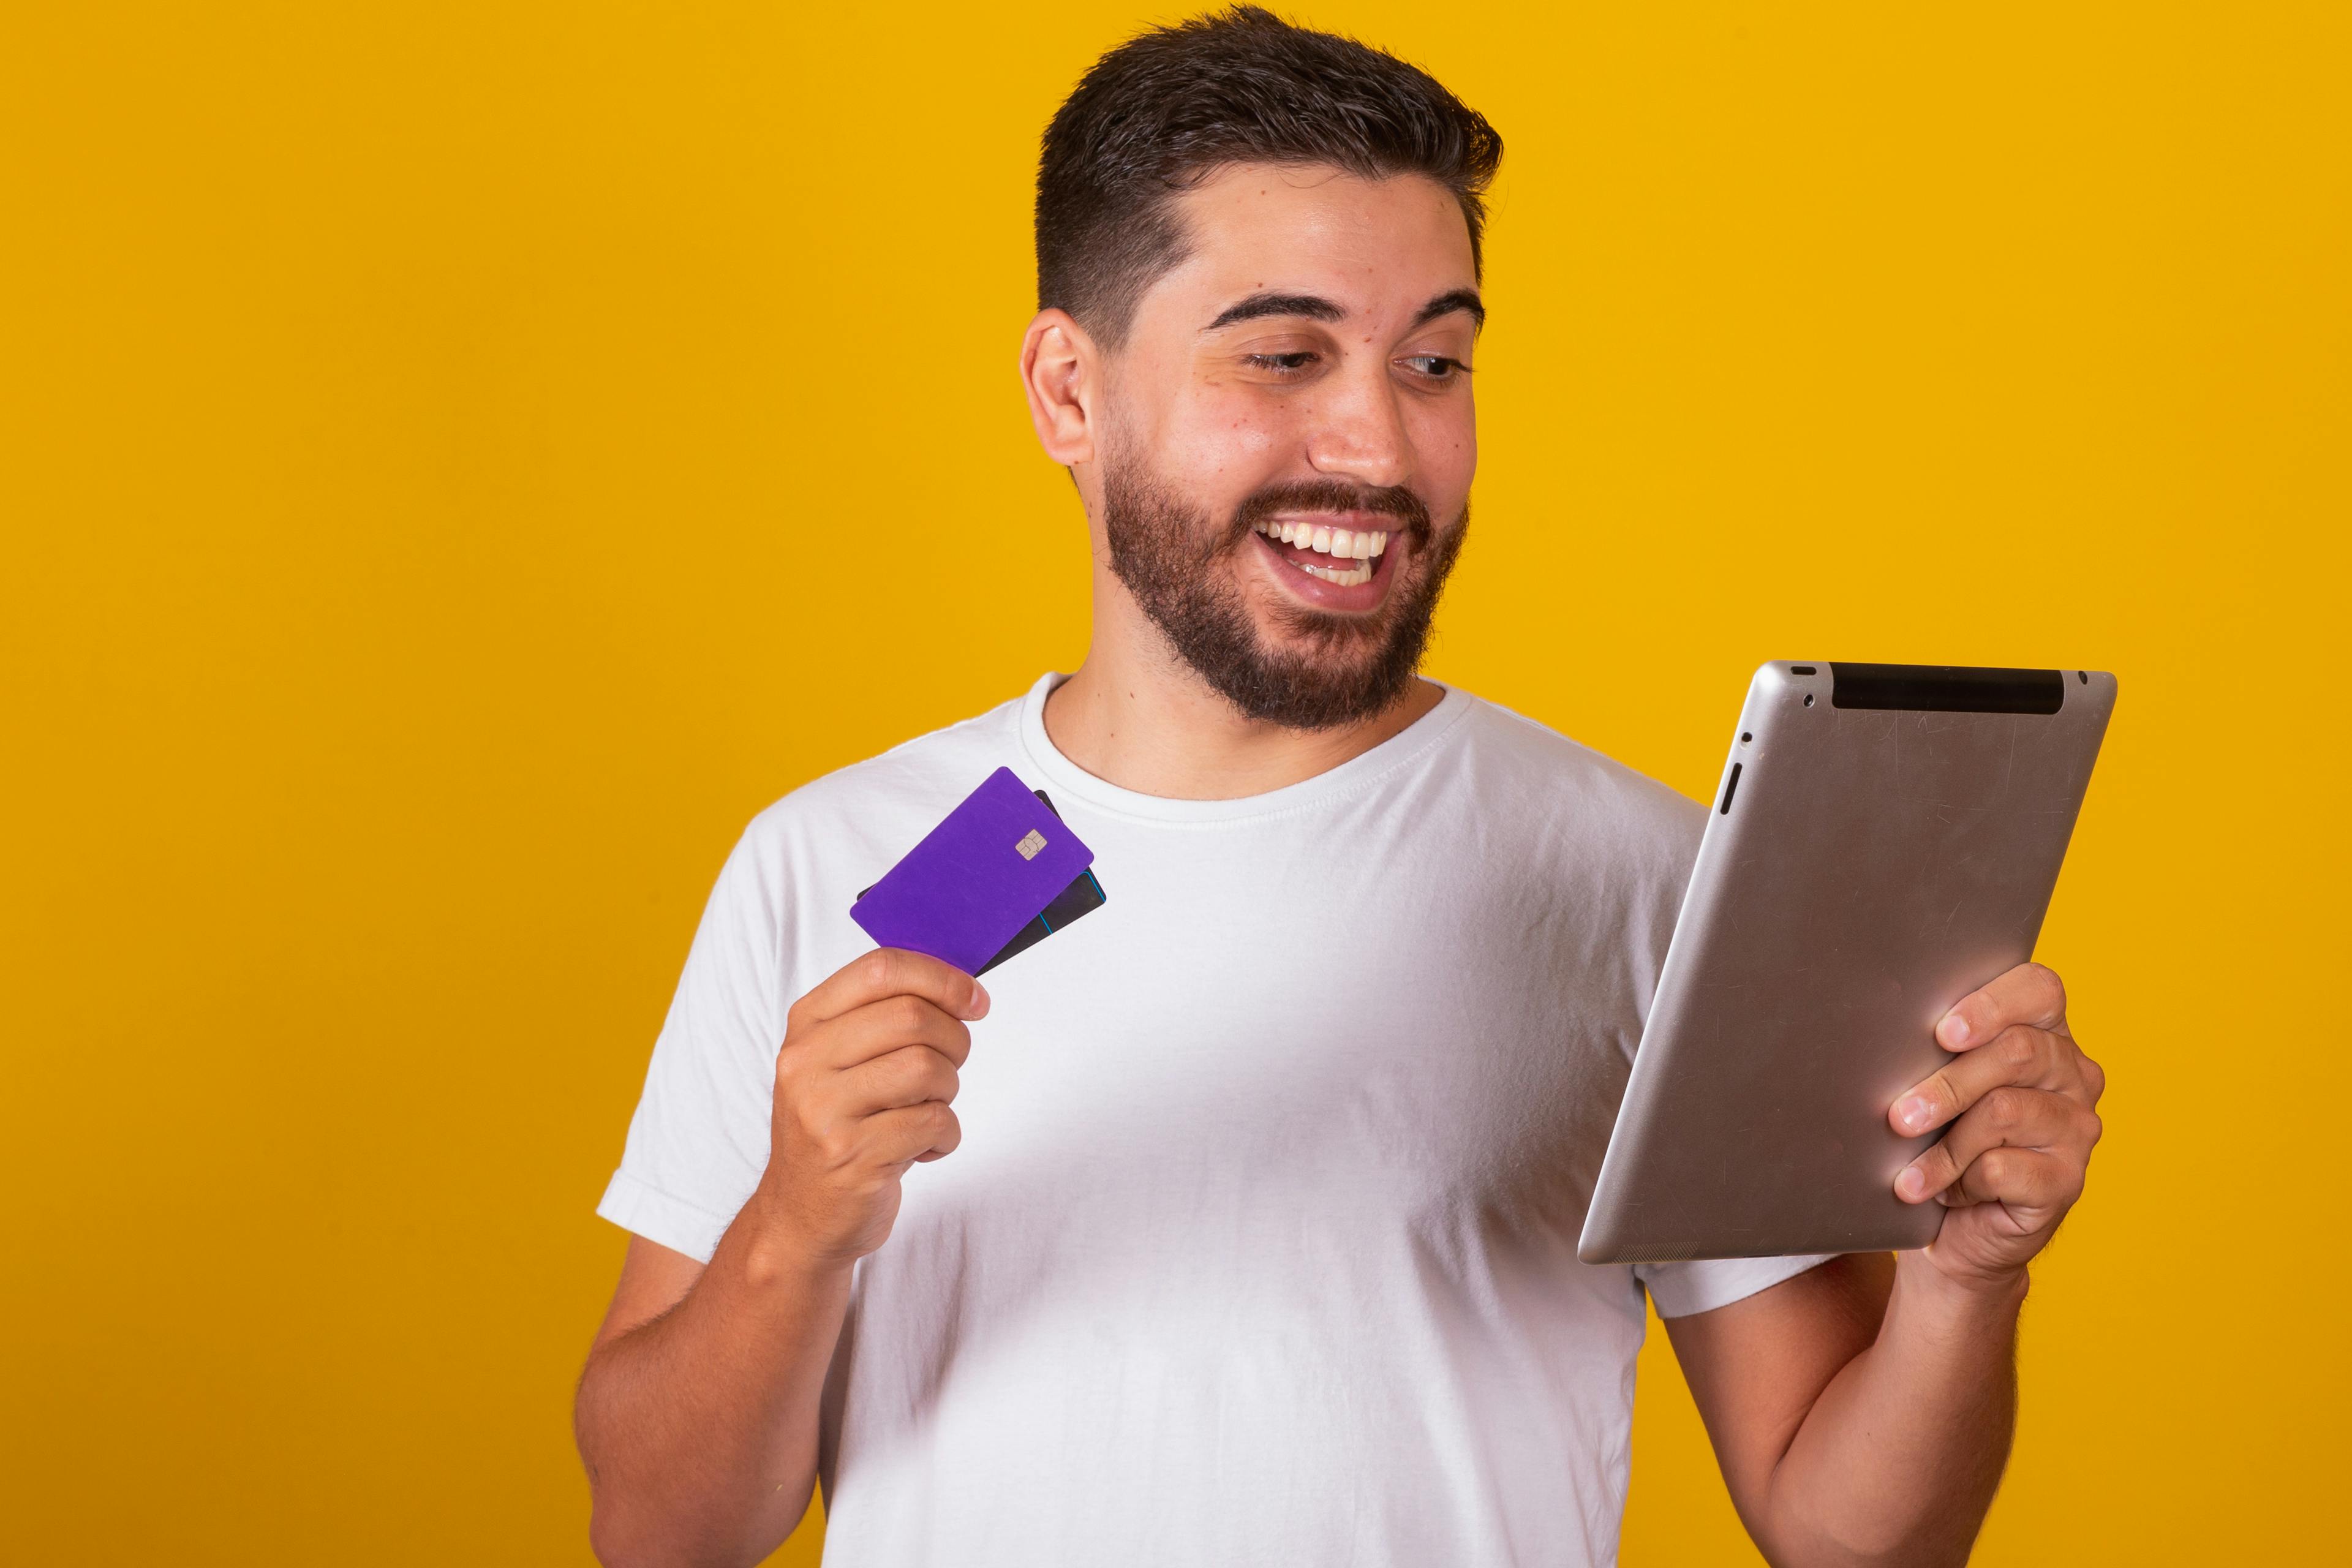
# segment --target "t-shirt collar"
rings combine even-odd
[[[1055,797],[1081,800],[1098,809],[1159,823],[1217,823],[1285,813],[1317,805],[1351,792],[1380,776],[1418,759],[1439,742],[1470,710],[1473,700],[1464,690],[1436,681],[1444,693],[1438,704],[1400,732],[1359,755],[1311,777],[1269,792],[1232,799],[1199,800],[1161,797],[1125,789],[1087,772],[1064,755],[1050,740],[1044,723],[1045,699],[1068,675],[1048,671],[1034,683],[1021,703],[1020,728],[1024,749],[1043,786]]]

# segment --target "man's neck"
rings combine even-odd
[[[1443,700],[1444,689],[1418,678],[1387,708],[1366,721],[1325,730],[1301,731],[1246,718],[1189,670],[1170,658],[1118,658],[1098,641],[1078,670],[1049,694],[1043,716],[1048,737],[1062,754],[1087,772],[1125,789],[1165,798],[1213,800],[1246,797],[1309,779],[1361,754],[1403,731]]]

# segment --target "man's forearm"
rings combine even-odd
[[[593,1495],[592,1540],[605,1563],[756,1563],[787,1535],[807,1507],[815,1479],[820,1400],[850,1290],[847,1267],[814,1269],[768,1241],[757,1197],[736,1219],[688,1294],[669,1311],[604,1342],[592,1354],[582,1380],[575,1423]]]
[[[1776,1563],[1801,1568],[1853,1563],[1938,1566],[1964,1563],[2000,1480],[2010,1447],[2016,1407],[2015,1331],[2026,1282],[1993,1293],[1973,1291],[1944,1279],[1922,1254],[1903,1255],[1876,1342],[1848,1363],[1818,1397],[1774,1472],[1757,1538]]]

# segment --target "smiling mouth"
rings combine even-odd
[[[1339,586],[1355,586],[1370,582],[1375,572],[1374,559],[1386,553],[1390,535],[1387,530],[1357,530],[1297,521],[1268,521],[1255,524],[1255,531],[1277,544],[1290,547],[1285,557],[1301,572]]]

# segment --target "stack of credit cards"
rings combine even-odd
[[[1061,820],[1043,791],[1031,791],[1007,768],[997,769],[876,884],[861,892],[850,917],[879,944],[928,953],[977,976],[992,968],[1108,901],[1091,868],[1093,854]]]

